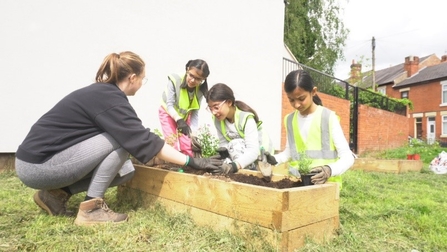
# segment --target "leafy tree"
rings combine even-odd
[[[301,63],[324,72],[333,76],[333,69],[338,59],[344,59],[342,50],[349,31],[345,29],[343,24],[338,16],[341,9],[336,0],[290,0],[286,6],[284,30],[284,41],[297,59]]]

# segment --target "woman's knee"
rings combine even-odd
[[[121,184],[125,183],[132,179],[134,177],[135,171],[133,171],[123,176],[120,182],[121,182]]]

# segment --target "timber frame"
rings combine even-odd
[[[332,183],[283,189],[271,188],[218,179],[201,175],[183,173],[141,165],[135,165],[135,175],[133,179],[118,189],[118,197],[125,197],[133,201],[136,200],[149,206],[159,203],[172,213],[188,213],[197,225],[205,225],[211,227],[215,230],[228,230],[239,235],[247,234],[246,231],[258,228],[264,234],[261,236],[280,251],[292,251],[303,246],[306,239],[311,239],[317,242],[322,242],[332,238],[339,227],[339,190],[337,184]],[[249,237],[251,243],[253,238]]]

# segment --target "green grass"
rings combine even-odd
[[[58,217],[49,216],[35,205],[32,199],[34,190],[23,185],[13,172],[2,172],[0,176],[0,251],[280,251],[280,247],[273,247],[267,244],[258,244],[226,231],[216,232],[209,228],[196,226],[186,214],[170,214],[161,206],[144,207],[123,199],[117,199],[115,188],[110,189],[106,196],[107,203],[114,211],[129,213],[129,222],[121,225],[109,225],[90,227],[80,227],[73,225],[74,218]],[[340,196],[340,219],[341,227],[336,237],[327,243],[319,244],[308,241],[305,247],[297,251],[412,251],[447,251],[447,175],[437,175],[428,170],[428,164],[438,153],[431,150],[420,154],[425,166],[422,171],[399,174],[364,172],[360,170],[349,170],[343,175],[344,184]],[[69,208],[75,211],[85,194],[73,196],[69,203]],[[406,153],[399,150],[387,151],[387,158],[405,157]],[[251,230],[252,237],[261,236],[257,230]]]
[[[362,153],[362,157],[371,157],[379,159],[406,159],[408,154],[416,154],[416,153],[420,154],[423,163],[428,165],[440,152],[445,151],[447,152],[447,148],[440,147],[439,144],[428,145],[424,144],[420,144],[412,146],[404,146],[399,148],[388,150],[377,151],[369,152]]]
[[[243,239],[226,231],[220,232],[214,232],[209,228],[196,226],[186,214],[168,214],[164,208],[158,205],[146,208],[124,200],[117,200],[116,193],[116,188],[109,189],[106,195],[106,200],[110,208],[117,212],[124,212],[129,214],[129,220],[126,224],[116,225],[110,224],[91,227],[78,227],[73,224],[74,218],[49,216],[34,203],[32,197],[34,190],[23,185],[13,172],[2,172],[0,176],[0,251],[259,251],[259,247],[255,247],[250,242]],[[75,210],[86,194],[80,194],[72,197],[67,208]],[[262,246],[269,251],[275,250],[267,244]],[[253,235],[257,235],[257,230],[252,230]]]

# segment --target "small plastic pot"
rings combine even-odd
[[[318,173],[309,173],[307,174],[301,174],[301,181],[303,186],[306,186],[313,185],[315,184],[311,182],[311,177],[317,174]]]

